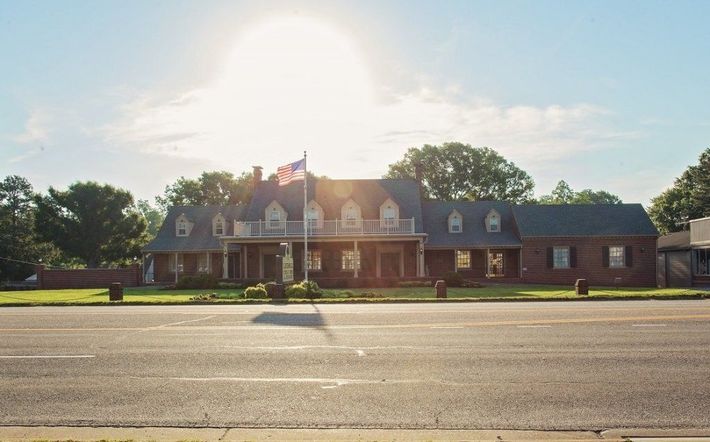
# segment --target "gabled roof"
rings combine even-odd
[[[684,250],[688,250],[691,248],[690,241],[690,231],[681,231],[679,232],[675,232],[662,236],[658,238],[657,247],[658,251]]]
[[[415,232],[423,232],[419,187],[417,181],[406,179],[373,179],[351,180],[309,179],[307,201],[316,200],[324,210],[324,219],[341,219],[341,207],[351,198],[360,206],[363,219],[380,219],[379,207],[387,198],[391,198],[399,207],[399,216],[403,219],[415,218]],[[298,181],[285,186],[279,186],[277,182],[269,181],[261,181],[256,187],[246,214],[246,221],[256,221],[265,219],[264,210],[275,199],[287,212],[289,221],[301,221],[303,217],[303,181]]]
[[[429,248],[444,247],[519,247],[521,243],[517,236],[511,209],[508,203],[495,201],[455,202],[430,201],[422,203],[422,207],[425,231],[428,235],[425,247]],[[501,230],[497,232],[488,232],[485,223],[485,219],[491,209],[495,209],[501,215]],[[461,233],[448,233],[448,217],[453,210],[457,210],[462,216],[462,223],[463,229]]]
[[[520,205],[512,207],[521,237],[570,236],[658,236],[658,232],[642,206],[638,204],[586,204],[580,205],[567,204],[563,205]]]
[[[208,251],[223,250],[218,237],[212,236],[212,219],[221,212],[225,219],[225,236],[233,235],[233,220],[243,220],[246,207],[242,205],[232,206],[176,206],[170,208],[156,238],[144,247],[142,252],[161,252]],[[194,225],[188,237],[178,237],[175,233],[175,221],[183,213]]]

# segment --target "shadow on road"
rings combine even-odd
[[[311,313],[290,313],[269,311],[261,313],[251,319],[252,323],[284,326],[305,327],[314,328],[323,331],[326,337],[329,341],[333,339],[331,332],[327,327],[327,324],[318,308],[315,304],[310,304],[315,311]]]

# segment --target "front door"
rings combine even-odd
[[[236,279],[240,278],[240,264],[239,253],[235,252],[228,253],[228,277],[231,279]]]
[[[393,253],[381,253],[380,259],[381,265],[381,277],[396,277],[400,276],[400,253]]]

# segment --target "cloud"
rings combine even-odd
[[[30,114],[25,124],[23,132],[12,137],[12,140],[20,144],[45,143],[49,142],[49,133],[48,126],[50,118],[46,111],[34,110]]]
[[[101,129],[104,139],[113,145],[145,152],[213,160],[226,168],[240,171],[258,163],[269,169],[297,158],[305,148],[310,152],[312,171],[334,177],[376,177],[385,172],[388,164],[398,160],[409,147],[453,141],[494,148],[510,160],[539,171],[552,168],[551,163],[584,152],[608,148],[624,140],[638,135],[613,130],[613,114],[603,107],[587,103],[567,105],[552,104],[544,106],[499,104],[478,96],[467,96],[457,87],[417,87],[408,91],[388,91],[386,96],[376,94],[379,85],[370,77],[366,59],[341,35],[324,25],[298,19],[264,24],[245,34],[218,75],[209,84],[165,97],[157,97],[146,94],[135,97],[122,108],[121,117]]]

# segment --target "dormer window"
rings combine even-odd
[[[265,210],[265,218],[267,221],[267,228],[278,229],[284,228],[284,222],[287,218],[287,214],[284,208],[276,201],[272,201],[272,203],[267,206]]]
[[[182,214],[176,218],[175,223],[175,232],[176,236],[180,237],[184,237],[189,236],[193,225],[188,219],[185,214]]]
[[[277,227],[280,222],[281,218],[281,213],[275,208],[273,208],[269,216],[269,221],[271,225],[271,227]]]
[[[493,233],[501,231],[501,216],[495,209],[491,209],[485,219],[486,228],[488,232],[493,232]]]
[[[462,215],[459,211],[454,209],[448,216],[448,229],[449,233],[461,233],[463,229],[463,219]]]
[[[399,216],[399,207],[392,199],[388,198],[380,207],[380,217],[386,227],[391,227],[395,225],[395,221]]]
[[[309,228],[311,229],[318,228],[322,228],[323,224],[324,212],[322,208],[316,201],[313,200],[308,203],[307,210],[306,214]]]
[[[213,219],[212,223],[213,231],[213,236],[223,236],[225,233],[225,219],[221,213],[218,213]]]
[[[361,210],[360,206],[351,199],[342,206],[341,211],[341,216],[343,220],[343,227],[358,227],[361,219]]]

